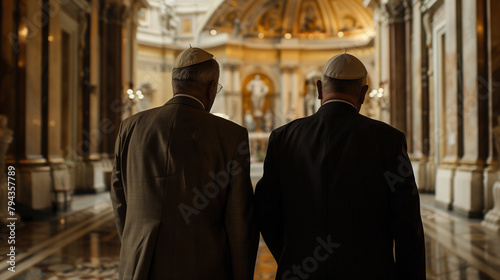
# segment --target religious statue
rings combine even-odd
[[[269,88],[263,80],[261,80],[260,75],[256,74],[254,77],[254,79],[249,82],[247,86],[247,90],[252,92],[251,93],[251,97],[254,115],[256,117],[261,117],[263,116],[263,112],[262,112],[265,99],[265,95],[269,92]]]
[[[0,115],[0,197],[2,198],[0,202],[0,223],[7,224],[7,217],[9,217],[7,214],[7,186],[8,188],[7,182],[6,171],[5,156],[8,148],[10,144],[13,140],[13,134],[12,130],[7,127],[8,118],[4,115]]]

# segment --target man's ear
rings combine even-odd
[[[215,99],[215,97],[217,93],[217,88],[218,82],[214,80],[215,81],[210,82],[208,89],[207,97],[210,101],[211,100]]]
[[[318,95],[318,99],[321,100],[323,99],[322,84],[321,80],[317,80],[317,87]]]
[[[359,101],[360,99],[360,104],[363,104],[365,99],[366,94],[369,87],[368,85],[365,85],[361,88],[360,92],[360,96]]]

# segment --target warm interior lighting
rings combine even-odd
[[[136,93],[138,97],[138,98],[142,100],[144,97],[144,95],[143,95],[141,90],[137,90]]]
[[[210,31],[210,35],[214,36],[217,35],[217,30],[213,29]]]
[[[20,27],[19,30],[19,36],[23,39],[25,39],[26,38],[28,34],[28,30],[27,26],[22,26],[24,27]]]
[[[369,97],[371,98],[375,98],[375,97],[380,99],[384,97],[384,89],[382,88],[377,88],[379,89],[374,89],[369,93]]]
[[[284,36],[285,39],[291,39],[292,38],[292,34],[290,33],[285,33]]]
[[[258,38],[263,39],[264,38],[264,34],[263,33],[259,33],[258,36]]]
[[[340,30],[337,34],[339,38],[342,38],[344,35],[345,34],[341,31]]]

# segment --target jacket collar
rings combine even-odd
[[[326,111],[324,112],[331,111],[346,111],[352,113],[358,113],[354,106],[349,103],[343,102],[327,102],[329,103],[325,103],[318,109],[317,113],[321,112]]]
[[[202,103],[197,99],[193,97],[184,95],[176,95],[170,99],[165,105],[176,104],[181,104],[186,105],[204,110],[204,107]]]

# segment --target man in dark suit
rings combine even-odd
[[[341,54],[330,59],[322,70],[323,76],[317,85],[321,108],[312,116],[296,120],[272,132],[264,165],[264,174],[256,188],[256,210],[259,227],[266,243],[278,263],[277,279],[425,279],[425,263],[424,236],[420,213],[418,192],[409,158],[404,134],[384,123],[370,119],[359,114],[367,90],[366,79],[367,72],[362,62],[350,54]]]
[[[188,48],[177,57],[172,74],[173,97],[164,106],[139,113],[122,122],[116,144],[111,194],[121,243],[120,264],[120,279],[188,279],[252,279],[258,243],[258,232],[254,221],[253,206],[253,192],[249,172],[248,134],[245,128],[209,113],[218,90],[219,66],[210,53],[198,48]]]

